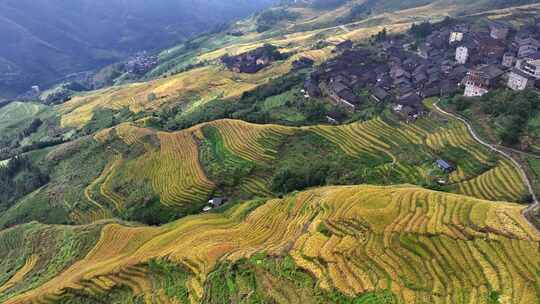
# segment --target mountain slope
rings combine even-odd
[[[272,197],[313,186],[344,184],[414,184],[490,200],[519,202],[524,200],[526,191],[522,178],[512,164],[489,151],[474,141],[463,124],[456,121],[450,123],[439,117],[425,118],[412,125],[404,124],[389,113],[381,117],[364,122],[340,126],[287,127],[276,125],[256,125],[237,120],[219,120],[202,124],[178,132],[163,132],[126,123],[79,140],[61,145],[36,157],[34,163],[46,169],[50,177],[49,183],[15,204],[2,205],[5,211],[0,217],[0,227],[8,227],[33,220],[51,223],[69,223],[82,224],[115,217],[152,224],[162,224],[186,215],[199,212],[211,197],[223,196],[233,200]],[[438,170],[434,163],[439,156],[453,162],[458,170],[449,175]],[[448,183],[443,186],[436,184],[441,177]]]
[[[132,227],[119,223],[105,225],[98,240],[90,251],[84,242],[74,252],[75,259],[57,261],[61,266],[48,272],[48,281],[39,278],[44,266],[51,263],[47,255],[37,256],[24,236],[30,228],[37,233],[51,229],[49,235],[60,234],[63,227],[56,228],[32,224],[0,232],[0,242],[15,245],[2,247],[6,257],[1,264],[11,270],[0,282],[0,286],[8,286],[0,297],[7,304],[36,302],[55,303],[123,303],[132,301],[146,303],[176,301],[196,303],[221,303],[244,297],[249,304],[258,300],[294,303],[320,303],[352,301],[370,295],[379,300],[369,303],[487,303],[493,297],[509,303],[534,303],[538,301],[540,255],[538,249],[540,238],[520,214],[524,207],[506,203],[495,204],[467,197],[429,191],[410,186],[394,187],[351,186],[322,188],[294,194],[283,199],[241,203],[220,214],[207,214],[186,218],[160,228]],[[35,250],[54,250],[56,243],[46,243]],[[25,252],[21,258],[14,258],[13,252]]]
[[[142,50],[154,50],[173,45],[193,35],[210,29],[229,20],[247,15],[270,4],[271,0],[199,1],[186,0],[180,1],[167,0],[151,1],[92,1],[82,0],[62,2],[46,0],[32,1],[25,0],[20,1],[2,0],[0,4],[0,35],[2,39],[2,46],[0,50],[0,95],[4,96],[26,90],[33,84],[51,84],[70,73],[79,72],[98,67]]]
[[[4,189],[32,176],[47,175],[47,181],[19,191],[20,196],[10,199],[11,191],[1,191],[9,200],[0,202],[0,302],[9,304],[192,303],[341,303],[347,304],[442,303],[536,303],[540,301],[540,234],[523,215],[527,198],[523,179],[512,163],[475,142],[464,124],[430,110],[431,100],[424,101],[428,113],[415,118],[395,112],[389,104],[371,99],[368,91],[357,92],[364,100],[354,112],[337,108],[329,98],[305,98],[304,81],[316,68],[295,68],[298,58],[307,57],[318,65],[341,54],[336,45],[350,38],[357,47],[386,27],[391,34],[404,32],[415,22],[489,8],[500,1],[344,1],[306,0],[258,14],[220,32],[201,36],[161,53],[159,66],[146,76],[151,81],[126,84],[78,95],[61,105],[39,107],[18,102],[1,109],[0,139],[11,147],[4,157],[21,156],[16,161],[0,162],[0,168],[21,162],[23,169],[0,170],[0,178],[8,180]],[[281,55],[255,74],[241,73],[227,67],[220,57],[247,53],[266,44],[274,45]],[[485,12],[483,18],[529,18],[540,10],[540,5]],[[227,204],[202,213],[209,198],[228,197]],[[371,10],[353,18],[349,13],[353,5],[369,4]],[[437,159],[449,160],[457,169],[449,174],[435,165]],[[13,116],[36,116],[37,124]]]

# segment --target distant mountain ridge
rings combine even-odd
[[[1,39],[0,56],[0,97],[8,97],[26,90],[33,84],[51,84],[67,74],[95,68],[117,60],[129,54],[143,50],[154,50],[173,45],[191,36],[208,30],[231,19],[244,16],[269,5],[272,0],[232,0],[228,1],[210,0],[157,0],[153,1],[133,0],[96,0],[57,1],[49,0],[1,0],[0,5],[0,35]]]

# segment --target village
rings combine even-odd
[[[462,93],[466,97],[482,96],[492,90],[506,86],[513,90],[523,90],[540,86],[540,23],[536,22],[518,29],[501,22],[490,22],[486,25],[480,26],[476,24],[458,23],[454,20],[446,20],[434,25],[426,23],[419,26],[427,27],[428,34],[420,38],[412,33],[391,36],[386,34],[386,30],[375,36],[371,45],[363,45],[355,47],[351,41],[345,41],[336,46],[336,51],[340,53],[333,59],[323,64],[307,77],[304,86],[305,98],[329,97],[332,101],[354,111],[365,102],[366,91],[374,101],[391,103],[394,111],[402,116],[408,121],[414,120],[426,113],[422,102],[425,98],[449,96]]]
[[[407,33],[391,34],[384,29],[369,40],[357,43],[348,39],[336,45],[333,51],[335,57],[315,67],[312,59],[301,57],[292,63],[292,72],[303,70],[307,72],[300,94],[307,100],[326,100],[350,112],[360,112],[371,104],[383,104],[406,123],[411,123],[430,113],[423,102],[429,98],[441,98],[462,95],[468,98],[480,97],[493,90],[504,88],[516,91],[540,88],[540,19],[519,27],[499,21],[482,20],[477,22],[447,18],[437,23],[425,22],[413,25]],[[286,59],[289,54],[280,54],[277,48],[271,45],[265,46],[237,56],[225,56],[220,60],[230,70],[236,73],[256,73],[277,61]],[[441,187],[448,183],[448,175],[457,170],[454,161],[434,154],[433,166],[439,171],[436,181]],[[211,199],[204,211],[219,207],[224,200],[220,198]],[[340,116],[327,113],[326,120],[333,125],[343,121]]]
[[[227,55],[221,58],[221,61],[227,68],[236,73],[244,73],[253,74],[272,64],[274,61],[286,59],[287,54],[281,54],[274,45],[265,45],[264,46],[237,56],[229,56]]]

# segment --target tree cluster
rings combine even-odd
[[[15,203],[18,199],[44,185],[49,181],[49,177],[31,162],[29,158],[22,156],[11,158],[6,166],[0,168],[0,211],[5,210]]]
[[[289,91],[303,83],[305,75],[294,73],[277,78],[270,82],[245,93],[242,95],[239,101],[235,102],[219,99],[214,100],[192,111],[188,114],[184,113],[181,105],[165,108],[158,114],[159,126],[169,130],[178,130],[188,128],[197,124],[224,118],[239,119],[254,123],[276,123],[271,118],[270,112],[262,107],[260,103],[266,99]],[[312,100],[306,100],[300,96],[297,101],[288,102],[285,106],[303,114],[306,117],[307,123],[321,122],[327,114],[324,103]]]
[[[517,144],[522,136],[528,135],[536,130],[530,130],[529,125],[530,121],[536,117],[540,111],[540,96],[532,90],[521,91],[519,92],[509,90],[502,89],[492,91],[482,97],[472,98],[466,98],[462,96],[454,96],[449,102],[460,112],[465,111],[470,108],[473,103],[478,103],[482,112],[490,116],[492,123],[496,126],[497,134],[503,143],[509,145],[513,145]]]

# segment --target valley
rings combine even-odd
[[[161,0],[150,3],[143,1],[91,1],[81,0],[63,3],[47,0],[23,1],[3,1],[0,5],[0,31],[3,46],[0,50],[0,98],[12,99],[30,90],[32,86],[38,86],[44,89],[66,79],[97,70],[140,52],[154,52],[184,41],[194,36],[221,26],[234,19],[247,16],[270,5],[272,1],[262,0],[253,1],[235,0],[225,2],[213,0],[197,1],[179,1]]]

